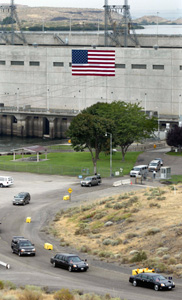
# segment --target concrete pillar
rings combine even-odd
[[[55,130],[55,117],[47,117],[47,118],[49,122],[49,136],[52,140],[53,139],[56,137]]]
[[[15,117],[17,121],[16,128],[16,136],[22,137],[26,137],[27,135],[27,121],[26,118],[28,117],[20,114],[15,114]]]

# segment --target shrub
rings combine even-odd
[[[16,290],[16,285],[10,281],[3,281],[4,285],[4,289],[12,290]]]
[[[73,300],[74,298],[74,297],[70,292],[68,289],[62,288],[64,289],[62,289],[58,291],[54,294],[54,299],[57,300]]]
[[[118,210],[123,208],[123,204],[121,203],[117,203],[113,206],[113,210],[114,209]]]
[[[84,253],[88,253],[90,250],[90,249],[87,245],[83,245],[80,249],[80,251]]]
[[[19,300],[43,300],[43,297],[41,293],[37,291],[33,291],[28,289],[25,289],[21,295],[19,296]]]
[[[149,235],[154,235],[158,233],[159,231],[160,233],[160,229],[158,228],[153,228],[149,229],[146,233],[147,237]]]
[[[161,206],[157,203],[151,203],[150,202],[149,207],[155,207],[160,208]]]
[[[159,197],[161,196],[157,197],[157,200],[161,201],[166,200],[166,197]]]
[[[0,295],[0,299],[5,300],[18,300],[16,299],[18,298],[13,295],[6,295],[1,297]]]
[[[0,290],[4,289],[4,282],[0,280]]]
[[[131,239],[135,237],[138,237],[138,234],[134,233],[128,233],[126,236],[127,239]]]
[[[143,251],[137,253],[131,258],[130,262],[134,263],[135,262],[139,262],[147,259],[147,254]]]

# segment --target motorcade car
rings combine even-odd
[[[89,266],[86,259],[84,262],[80,257],[74,254],[62,253],[58,253],[53,257],[51,257],[50,262],[52,263],[53,267],[60,267],[66,269],[70,272],[75,271],[87,271],[89,267]]]
[[[160,158],[156,158],[154,159],[160,161],[160,165],[163,166],[163,160]]]
[[[0,176],[0,185],[1,189],[3,187],[8,187],[12,185],[13,185],[14,181],[12,177],[8,176]]]
[[[98,179],[96,175],[92,176],[89,176],[82,180],[81,181],[81,186],[90,186],[88,187],[94,186],[99,184],[99,183]]]
[[[22,205],[29,204],[31,197],[29,193],[27,192],[22,192],[18,193],[15,197],[14,195],[13,204],[14,205]]]
[[[30,255],[35,256],[36,252],[35,246],[27,239],[26,239],[22,236],[13,236],[11,244],[12,253],[15,253],[19,255],[19,256],[26,255]]]
[[[158,172],[160,169],[161,165],[159,160],[152,160],[149,164],[148,168],[149,172],[153,172],[154,171]]]
[[[172,277],[167,278],[162,275],[155,273],[140,273],[136,275],[132,275],[129,277],[129,281],[134,287],[139,286],[148,288],[152,288],[156,291],[163,290],[173,290],[171,289],[175,288],[175,284],[172,280]]]
[[[148,173],[148,165],[137,165],[139,166],[134,166],[130,172],[130,177],[135,177],[139,175],[140,175],[145,178],[147,177]]]

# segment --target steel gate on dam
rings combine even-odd
[[[19,111],[15,106],[14,108],[10,107],[0,107],[0,135],[5,135],[21,137],[38,137],[42,138],[45,137],[52,139],[57,138],[66,138],[66,132],[70,124],[72,119],[77,115],[78,111],[68,110],[64,110],[66,111],[60,110],[53,110],[47,111],[43,109],[27,109],[19,108]]]

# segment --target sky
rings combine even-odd
[[[16,4],[21,4],[31,6],[35,6],[66,7],[90,8],[103,8],[104,4],[105,4],[105,0],[14,0],[15,5]],[[131,11],[140,10],[144,11],[148,11],[153,10],[151,11],[170,10],[177,10],[182,9],[182,0],[128,0],[128,4],[130,5]],[[108,0],[108,4],[111,5],[124,5],[125,1],[126,0]],[[12,0],[2,0],[2,3],[0,0],[0,5],[3,4],[10,4]]]

